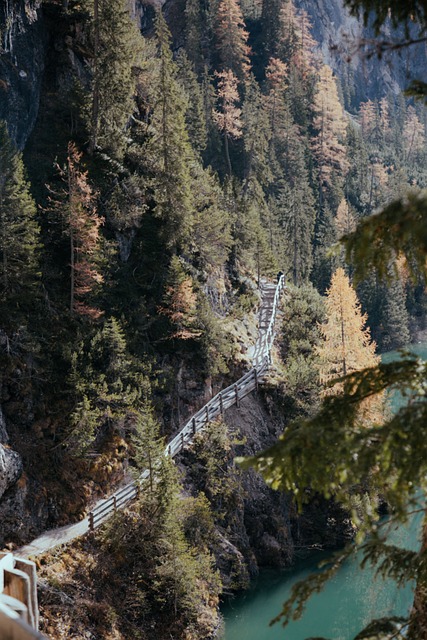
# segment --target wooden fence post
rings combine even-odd
[[[181,448],[185,447],[184,446],[184,434],[182,431],[180,435],[181,437]]]
[[[255,385],[256,390],[258,391],[258,375],[257,370],[258,369],[254,368]]]
[[[223,401],[222,392],[219,394],[220,408],[220,412],[222,416],[224,413]]]
[[[192,430],[193,434],[196,434],[197,430],[196,425],[196,421],[194,417],[192,419]]]
[[[210,423],[209,422],[209,407],[207,404],[205,408],[206,418],[206,424]]]
[[[94,515],[92,511],[90,512],[89,513],[88,519],[89,521],[89,529],[90,531],[94,531]]]
[[[114,511],[117,511],[117,498],[115,494],[113,497],[113,505]]]
[[[240,404],[239,399],[238,385],[236,383],[234,386],[235,390],[236,400],[236,405],[239,409]]]

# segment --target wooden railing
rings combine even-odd
[[[237,381],[221,391],[192,416],[180,431],[166,446],[165,455],[173,457],[181,451],[186,444],[190,443],[195,434],[199,432],[218,416],[223,414],[225,410],[234,405],[239,406],[240,401],[255,389],[265,376],[271,364],[271,349],[274,338],[274,328],[277,311],[281,295],[285,287],[283,274],[278,281],[272,303],[270,319],[267,329],[259,332],[258,343],[259,347],[256,351],[256,356],[254,360],[254,367]],[[139,481],[134,481],[121,488],[111,496],[98,504],[88,515],[89,529],[93,530],[98,526],[113,512],[121,508],[128,502],[138,495],[140,481],[148,477],[147,469],[140,476]]]

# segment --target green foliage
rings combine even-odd
[[[125,0],[94,0],[93,43],[93,75],[91,121],[91,139],[90,144],[92,152],[98,147],[114,158],[121,158],[126,144],[125,127],[131,113],[135,83],[132,74],[132,68],[135,64],[139,46],[140,36],[135,24],[130,15]]]
[[[75,398],[76,406],[70,417],[71,430],[64,440],[73,455],[79,457],[93,450],[110,430],[118,430],[123,434],[129,430],[138,416],[138,411],[145,406],[150,397],[151,390],[147,367],[135,361],[128,352],[123,331],[118,321],[111,317],[95,334],[88,342],[81,344],[79,350],[73,353],[71,360],[71,370],[68,381],[71,393]]]
[[[299,288],[289,288],[289,294],[284,305],[281,338],[281,345],[282,357],[285,367],[283,379],[280,383],[281,401],[284,406],[284,412],[289,420],[312,414],[314,409],[318,407],[321,387],[319,377],[319,360],[315,349],[321,344],[322,338],[319,326],[325,319],[325,308],[321,297],[310,284]]]
[[[419,22],[421,26],[425,25],[427,18],[425,5],[422,0],[393,0],[390,2],[384,2],[384,0],[345,0],[345,4],[350,7],[351,11],[356,15],[362,15],[366,25],[374,11],[375,15],[374,26],[378,33],[380,28],[387,19],[391,18],[392,22],[395,27],[402,24],[408,27],[409,23],[415,21]]]
[[[212,519],[207,502],[201,495],[198,499],[186,498],[179,493],[180,489],[173,463],[162,455],[157,466],[155,493],[149,492],[142,485],[139,502],[126,513],[117,515],[105,528],[103,535],[104,545],[116,572],[132,576],[123,604],[123,609],[134,624],[154,617],[157,623],[161,617],[163,627],[175,638],[189,638],[193,640],[209,635],[216,623],[216,616],[209,611],[210,598],[217,598],[222,587],[208,548],[208,536],[212,531]],[[197,532],[193,528],[194,518],[197,518]]]
[[[19,307],[26,307],[32,297],[36,295],[36,288],[39,281],[39,251],[40,247],[39,232],[39,227],[36,221],[36,205],[30,194],[29,187],[24,174],[24,168],[21,155],[14,147],[9,137],[5,123],[0,121],[0,299],[2,307],[2,316],[3,322],[7,322],[4,311],[11,318]]]
[[[147,169],[152,176],[152,188],[154,203],[154,213],[161,220],[163,241],[167,248],[173,253],[186,248],[190,240],[194,211],[194,204],[191,188],[190,166],[194,159],[194,154],[189,141],[186,123],[187,102],[183,92],[177,81],[177,69],[172,57],[170,45],[170,34],[162,13],[158,12],[156,20],[157,53],[156,70],[149,91],[153,107],[150,119],[150,135],[145,144],[143,158]]]
[[[390,277],[388,271],[390,264],[394,264],[394,257],[402,251],[407,259],[407,266],[414,278],[425,277],[425,258],[427,251],[427,193],[423,191],[409,193],[404,197],[390,204],[381,212],[362,220],[356,232],[345,239],[347,259],[354,264],[354,277],[359,281],[368,275],[369,269],[374,268],[380,277],[386,280]]]
[[[193,463],[190,468],[190,476],[197,490],[204,493],[209,502],[216,521],[229,527],[233,526],[234,517],[237,517],[236,510],[242,499],[242,495],[239,495],[238,480],[239,471],[232,467],[233,458],[232,443],[225,424],[221,420],[208,424],[207,428],[195,437],[192,449]]]
[[[214,376],[227,373],[228,369],[227,362],[231,359],[232,351],[231,345],[223,331],[219,320],[214,314],[206,297],[200,292],[198,296],[196,315],[196,325],[201,332],[198,340],[204,365],[204,373],[208,376]]]

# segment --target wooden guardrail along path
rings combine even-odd
[[[274,338],[274,328],[277,311],[281,295],[285,287],[283,274],[277,284],[263,283],[262,288],[262,301],[259,319],[259,333],[253,356],[253,368],[233,384],[222,390],[192,416],[175,437],[166,445],[165,454],[174,457],[191,441],[194,435],[200,431],[211,421],[223,414],[225,410],[234,405],[239,406],[240,400],[256,389],[266,374],[271,364],[271,350]],[[97,527],[112,513],[123,506],[138,495],[139,487],[139,481],[134,481],[120,489],[107,499],[99,502],[89,514],[88,519],[89,530],[93,531]],[[148,477],[147,469],[140,475],[140,480]]]

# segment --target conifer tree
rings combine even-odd
[[[284,234],[285,253],[288,257],[292,283],[297,287],[308,281],[312,266],[312,245],[314,230],[315,213],[314,208],[314,199],[309,185],[305,166],[300,164],[301,173],[299,183],[296,174],[290,185],[282,182],[276,203],[278,220]],[[296,173],[298,173],[298,168],[294,166]]]
[[[71,369],[68,381],[71,391],[75,398],[75,407],[70,417],[70,431],[65,438],[65,442],[72,455],[80,457],[97,448],[99,442],[111,431],[119,431],[123,436],[133,432],[140,412],[149,405],[151,390],[146,368],[132,358],[128,351],[123,329],[115,318],[109,318],[90,340],[80,345],[78,350],[72,354]]]
[[[100,250],[100,238],[99,229],[104,220],[96,213],[96,196],[89,183],[87,173],[83,168],[81,162],[82,154],[73,143],[69,143],[66,163],[64,167],[57,166],[58,171],[64,185],[59,193],[51,190],[51,211],[63,219],[69,243],[70,292],[69,301],[70,311],[94,319],[98,318],[102,312],[87,301],[93,293],[96,288],[103,280],[98,265]]]
[[[189,136],[193,149],[201,153],[206,149],[207,141],[207,136],[206,121],[204,116],[203,93],[202,88],[198,82],[196,74],[185,52],[181,51],[177,58],[177,64],[178,68],[177,77],[185,92],[187,104],[186,115],[186,123]]]
[[[194,196],[195,204],[194,222],[191,246],[196,264],[209,272],[224,264],[227,258],[231,243],[229,214],[226,208],[224,194],[217,178],[210,169],[203,169],[201,163],[194,163],[191,173],[192,183],[192,192]]]
[[[337,261],[336,257],[328,255],[329,248],[337,241],[337,234],[333,216],[330,208],[327,203],[322,209],[317,211],[316,221],[315,219],[313,258],[312,281],[315,286],[320,293],[324,293],[329,286],[331,281],[332,273],[337,265]]]
[[[197,73],[201,73],[204,66],[203,52],[202,48],[203,32],[204,23],[202,13],[202,8],[200,0],[186,0],[185,11],[186,22],[185,41],[185,50]]]
[[[266,68],[266,83],[268,92],[265,98],[265,108],[269,117],[271,132],[271,143],[275,148],[283,134],[283,128],[287,129],[287,125],[290,117],[287,105],[285,99],[285,92],[288,86],[287,78],[288,74],[288,65],[277,58],[270,58],[268,66]]]
[[[347,122],[338,95],[337,86],[331,70],[329,66],[323,65],[319,73],[316,93],[313,106],[315,113],[313,124],[318,133],[312,144],[314,153],[318,163],[320,198],[324,188],[331,185],[333,173],[344,177],[348,170],[348,161],[344,143],[347,127]]]
[[[239,80],[243,80],[247,75],[250,69],[250,49],[247,43],[249,35],[245,28],[245,25],[238,0],[220,0],[217,7],[215,26],[215,30],[217,38],[217,46],[223,69],[223,70],[232,72]]]
[[[379,357],[375,355],[376,344],[371,341],[369,329],[365,328],[367,316],[362,314],[357,296],[342,268],[338,268],[332,276],[331,285],[326,294],[326,306],[327,322],[321,328],[325,343],[318,348],[321,361],[320,373],[322,382],[326,384],[331,380],[344,376],[354,371],[377,365]],[[326,392],[331,394],[331,389]]]
[[[177,71],[170,46],[170,32],[160,10],[156,18],[157,56],[157,69],[150,90],[150,99],[154,106],[150,121],[151,134],[144,148],[144,159],[153,178],[153,185],[155,206],[154,213],[163,223],[163,238],[169,250],[173,253],[186,246],[190,240],[193,220],[194,206],[191,190],[190,165],[194,158],[188,135],[185,119],[187,106],[185,98],[176,78]]]
[[[93,34],[92,99],[89,149],[92,154],[99,145],[114,157],[121,157],[125,146],[124,129],[131,113],[134,93],[134,80],[132,76],[132,67],[135,63],[139,45],[140,36],[129,12],[126,0],[93,0]]]
[[[382,321],[381,348],[386,351],[403,347],[410,343],[409,318],[406,306],[406,293],[401,278],[390,269],[389,282],[383,285],[383,294],[381,308]]]
[[[173,256],[171,260],[168,272],[162,304],[159,308],[159,312],[168,318],[171,324],[172,329],[168,338],[174,339],[185,340],[197,338],[201,333],[196,327],[196,311],[197,297],[193,285],[193,280],[186,272],[178,256]]]
[[[218,128],[222,133],[224,138],[224,145],[226,161],[229,175],[231,176],[232,172],[229,145],[229,140],[241,138],[242,133],[241,109],[237,106],[239,102],[239,95],[237,89],[237,79],[231,70],[227,70],[217,74],[218,78],[218,96],[220,109],[213,112],[214,119],[217,124]]]
[[[264,110],[264,106],[258,84],[252,75],[245,84],[245,99],[242,110],[243,134],[244,148],[246,153],[244,179],[243,193],[246,194],[252,177],[256,179],[262,186],[267,187],[272,177],[270,168],[268,164],[268,157],[269,143],[271,135],[267,116]]]
[[[356,227],[356,220],[350,209],[350,208],[345,198],[343,198],[340,203],[338,207],[335,219],[335,224],[337,232],[337,238],[340,239],[345,235],[352,233]]]
[[[407,110],[407,114],[403,131],[403,140],[406,159],[408,163],[412,162],[414,158],[416,158],[418,152],[425,148],[426,141],[424,125],[421,123],[413,106],[409,105]]]
[[[24,174],[24,167],[21,155],[14,147],[9,137],[5,123],[0,120],[0,266],[1,270],[0,281],[0,299],[3,305],[8,301],[11,307],[15,305],[20,306],[26,299],[35,295],[35,289],[39,276],[39,227],[36,221],[36,206],[30,194],[29,187]]]

